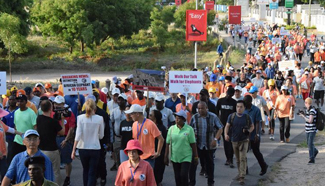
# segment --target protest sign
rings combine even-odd
[[[81,94],[92,94],[92,89],[91,78],[89,73],[84,73],[82,74],[69,74],[61,75],[64,95],[77,95],[78,93]]]
[[[294,70],[295,69],[295,65],[294,60],[290,60],[286,61],[281,61],[277,64],[279,64],[279,70],[282,71]]]
[[[186,13],[186,40],[189,41],[206,41],[207,37],[207,11],[205,10],[187,10]]]
[[[229,6],[228,9],[229,24],[241,24],[241,6]]]
[[[281,44],[281,38],[272,38],[272,44]]]
[[[169,92],[172,93],[199,93],[203,87],[203,72],[201,71],[170,71],[169,74]]]
[[[1,71],[0,74],[0,94],[6,94],[6,72],[5,71]]]

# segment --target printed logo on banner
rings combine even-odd
[[[214,6],[215,2],[213,1],[206,1],[205,6],[205,8],[207,11],[214,10]]]
[[[169,92],[172,93],[199,93],[203,87],[203,73],[199,71],[170,71],[169,74]]]
[[[90,94],[92,93],[92,89],[91,80],[90,74],[86,73],[88,74],[71,74],[61,75],[62,81],[63,91],[65,95],[77,95],[78,93],[81,94]]]
[[[4,71],[0,72],[0,94],[1,94],[5,95],[6,93],[7,86],[6,83],[6,73],[7,72]]]
[[[229,6],[228,11],[229,24],[241,24],[241,6]]]
[[[207,32],[206,34],[207,28],[207,11],[205,10],[187,10],[186,13],[186,40],[189,41],[206,41],[207,37]]]

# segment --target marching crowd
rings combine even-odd
[[[290,123],[295,117],[295,108],[297,99],[304,99],[306,111],[299,111],[299,115],[306,120],[305,128],[309,152],[309,164],[314,164],[318,151],[313,144],[316,131],[317,113],[324,109],[325,44],[313,34],[310,39],[297,31],[291,31],[289,35],[281,36],[277,25],[264,27],[252,24],[248,31],[242,31],[248,49],[244,65],[236,70],[228,61],[225,66],[217,65],[215,69],[207,68],[201,69],[204,79],[202,90],[197,94],[174,93],[169,91],[167,82],[164,93],[156,93],[133,89],[134,79],[133,74],[123,80],[113,76],[111,87],[99,88],[95,81],[92,81],[92,95],[64,95],[62,84],[55,91],[50,83],[38,83],[33,87],[19,89],[15,86],[10,87],[2,98],[0,133],[0,150],[1,186],[18,185],[58,185],[69,186],[73,160],[79,156],[83,169],[83,186],[95,186],[99,178],[102,186],[114,182],[116,186],[138,185],[149,186],[162,185],[165,166],[171,164],[174,171],[175,185],[180,186],[196,185],[196,170],[200,164],[199,176],[206,176],[208,186],[214,185],[214,158],[216,150],[222,139],[225,156],[225,165],[231,168],[238,167],[238,174],[236,178],[240,184],[245,184],[245,177],[248,173],[246,153],[251,149],[261,168],[260,175],[264,175],[269,168],[260,150],[261,135],[269,135],[269,139],[285,143],[290,143]],[[107,181],[106,153],[112,151],[111,157],[115,163],[109,170],[117,172],[116,179]],[[283,60],[294,60],[295,67],[280,69],[279,63]],[[310,61],[306,67],[301,64],[303,55],[310,55]],[[241,27],[238,31],[230,25],[229,29],[231,34],[241,33]],[[281,43],[272,43],[272,38],[281,38]],[[59,173],[63,164],[65,168],[65,176]],[[278,133],[274,124],[279,119]],[[312,106],[314,100],[317,106]]]

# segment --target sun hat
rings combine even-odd
[[[124,148],[124,152],[127,156],[128,152],[126,151],[134,150],[138,150],[140,156],[141,155],[143,154],[143,151],[139,141],[137,140],[129,140],[125,149]]]

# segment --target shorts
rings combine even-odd
[[[324,97],[324,90],[315,90],[314,97],[314,99],[323,99]]]
[[[65,136],[57,136],[56,140],[59,151],[60,151],[61,163],[66,164],[68,164],[72,162],[71,155],[73,147],[73,144],[71,142],[67,142],[64,148],[61,148],[61,142],[65,140]]]

